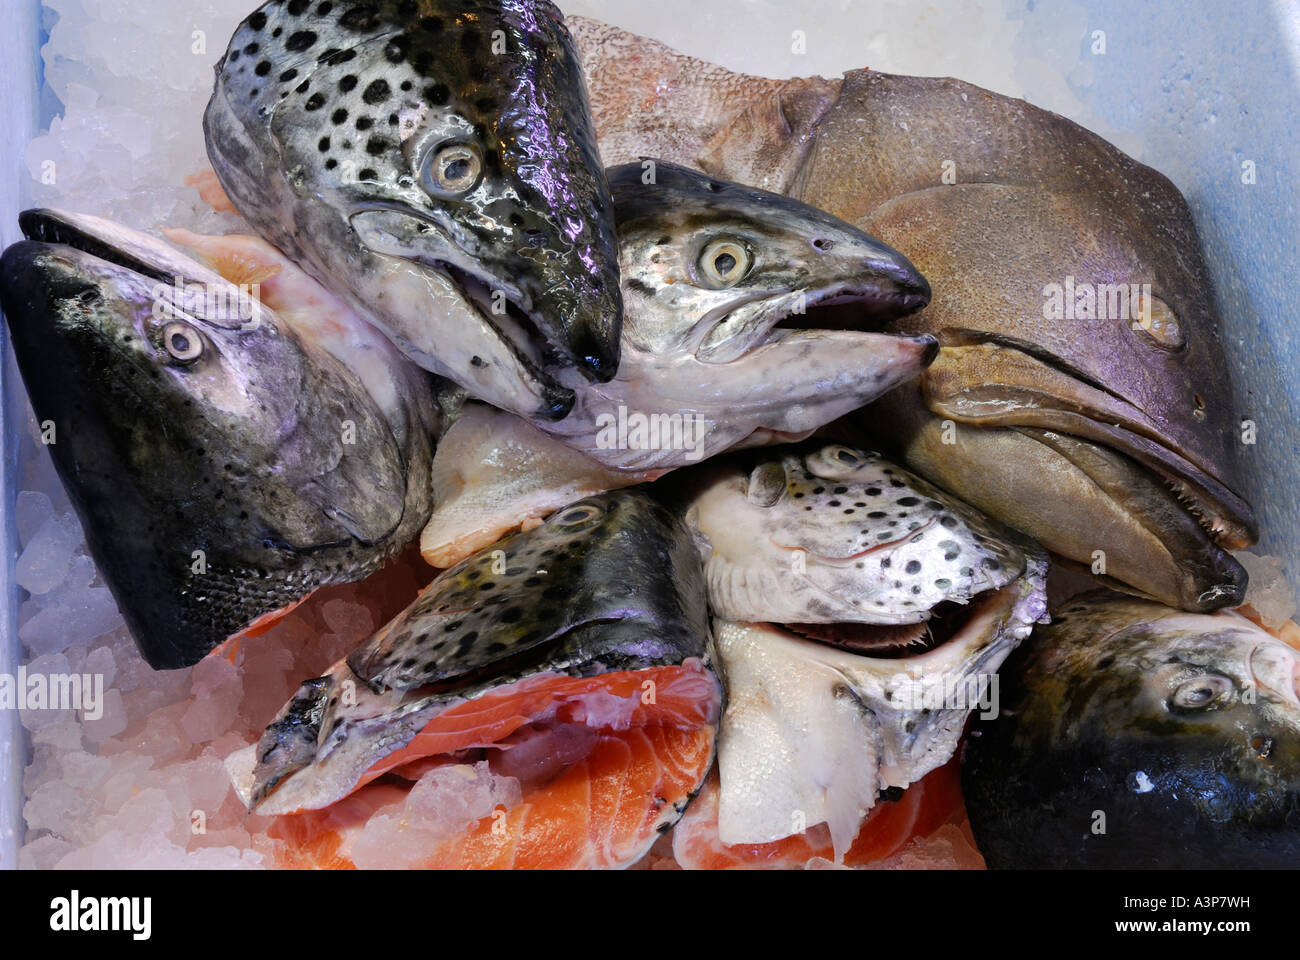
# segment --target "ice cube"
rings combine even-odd
[[[80,526],[72,512],[62,515],[48,518],[32,536],[15,563],[14,578],[17,584],[34,596],[46,593],[61,583],[66,575],[75,551],[84,542]]]

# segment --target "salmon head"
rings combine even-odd
[[[508,537],[440,574],[416,601],[325,675],[306,682],[259,742],[247,797],[256,813],[285,813],[329,805],[382,773],[414,758],[425,743],[438,743],[419,756],[458,748],[439,731],[438,717],[488,711],[499,701],[519,712],[519,724],[569,718],[591,727],[633,724],[643,680],[634,681],[632,698],[601,685],[600,678],[640,678],[647,669],[666,668],[672,685],[681,684],[697,723],[715,723],[722,694],[711,669],[711,637],[698,555],[682,522],[641,488],[577,500],[531,530]],[[479,747],[493,742],[485,730],[468,741]],[[569,699],[582,704],[560,709]]]
[[[240,25],[217,69],[216,86],[204,120],[209,157],[228,196],[248,222],[384,331],[416,361],[502,408],[541,418],[563,417],[572,403],[571,391],[555,381],[555,371],[573,366],[598,381],[611,378],[617,366],[621,311],[613,214],[592,131],[583,80],[571,40],[555,7],[544,0],[294,3],[268,2]]]
[[[928,303],[927,281],[905,257],[873,237],[821,211],[778,194],[726,182],[669,162],[645,160],[609,169],[618,226],[624,313],[620,371],[610,383],[578,386],[574,413],[558,424],[537,423],[604,465],[637,470],[670,468],[697,461],[741,443],[756,443],[787,435],[801,436],[915,376],[934,356],[932,339],[873,332]]]
[[[986,513],[1033,536],[1043,545],[1119,587],[1189,610],[1204,611],[1241,602],[1246,573],[1227,551],[1253,543],[1257,524],[1237,476],[1241,426],[1223,354],[1214,290],[1188,204],[1170,180],[1062,116],[957,80],[850,71],[841,78],[766,79],[738,74],[594,21],[571,18],[587,72],[604,160],[616,164],[648,151],[724,178],[779,190],[865,229],[905,254],[928,279],[935,294],[925,309],[887,325],[890,331],[936,336],[942,350],[915,386],[890,393],[864,415],[877,443],[895,447],[910,466]]]
[[[27,239],[8,247],[0,261],[0,297],[20,369],[61,478],[81,519],[91,552],[147,662],[158,669],[194,664],[218,643],[325,584],[361,579],[418,532],[431,510],[427,481],[408,484],[408,476],[428,477],[431,441],[414,430],[404,445],[361,382],[332,356],[300,336],[246,291],[152,238],[93,217],[32,209],[19,218]]]
[[[963,764],[963,787],[975,836],[993,868],[1232,867],[1286,867],[1300,854],[1300,652],[1236,613],[1193,614],[1148,601],[1095,591],[1064,603],[1007,666],[1007,710],[967,743]],[[1108,830],[1079,829],[1071,811],[1106,810]]]
[[[743,454],[691,474],[687,523],[701,539],[712,610],[723,619],[801,624],[854,623],[887,625],[924,624],[931,616],[1003,588],[1024,575],[1036,550],[1027,540],[875,453],[842,445],[815,443]],[[882,646],[906,642],[907,631],[882,631]],[[912,638],[922,637],[925,628],[918,626]]]

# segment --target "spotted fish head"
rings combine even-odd
[[[216,274],[147,236],[93,217],[32,209],[19,218],[28,239],[10,246],[0,261],[0,295],[20,368],[38,416],[56,431],[49,448],[83,524],[92,553],[146,659],[156,668],[187,666],[258,617],[293,603],[322,583],[359,578],[376,567],[423,519],[408,514],[401,448],[374,401],[353,374]]]
[[[722,365],[795,330],[774,328],[784,320],[802,330],[815,329],[825,314],[804,315],[818,306],[839,305],[846,308],[836,325],[865,330],[924,307],[931,294],[926,280],[906,258],[877,239],[832,216],[791,198],[715,178],[665,161],[644,160],[609,170],[619,231],[621,264],[628,315],[625,342],[652,353],[684,353],[709,364]]]
[[[554,5],[541,0],[291,3],[268,2],[239,26],[220,65],[204,125],[214,168],[240,212],[273,241],[348,296],[415,358],[500,407],[549,418],[564,416],[573,398],[551,375],[573,365],[599,381],[613,376],[618,360],[621,308],[612,202],[596,150],[583,79],[571,40]]]
[[[441,574],[417,601],[348,658],[349,667],[374,690],[407,690],[432,685],[460,687],[482,675],[499,682],[543,669],[580,675],[680,663],[685,656],[700,656],[709,632],[698,559],[690,537],[678,519],[641,489],[631,489],[580,500],[555,513],[540,526],[505,539]]]
[[[1026,572],[1026,555],[1021,539],[960,502],[876,454],[840,445],[816,446],[777,450],[705,473],[686,515],[707,547],[706,571],[712,604],[718,615],[730,620],[794,623],[838,623],[908,624],[926,620],[937,605],[946,602],[966,603],[981,593],[1007,586]]]

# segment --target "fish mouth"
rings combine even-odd
[[[1198,462],[1138,407],[1079,370],[1026,343],[975,332],[947,330],[940,335],[942,350],[922,378],[927,407],[937,415],[975,426],[998,426],[1064,434],[1097,446],[1107,447],[1127,456],[1158,480],[1216,543],[1228,549],[1242,549],[1254,543],[1259,535],[1252,507],[1230,489],[1207,464]]]
[[[850,622],[832,623],[785,623],[781,625],[787,631],[801,637],[850,652],[875,658],[904,660],[919,657],[944,647],[978,639],[987,615],[1014,601],[1019,588],[1013,583],[1003,587],[985,590],[965,602],[955,600],[943,601],[931,609],[927,618],[914,623],[876,624]]]
[[[877,332],[883,329],[886,323],[921,309],[930,302],[931,292],[928,282],[905,261],[887,261],[869,266],[873,274],[870,280],[841,282],[801,293],[789,292],[774,295],[769,291],[758,292],[724,305],[705,315],[700,325],[701,332],[694,348],[695,359],[705,363],[724,364],[749,356],[764,347],[778,343],[795,333],[834,332],[847,336]],[[757,303],[762,316],[747,337],[714,337],[735,312]],[[939,344],[936,340],[922,361],[927,367],[938,354]]]
[[[542,420],[557,421],[567,417],[575,402],[575,392],[558,381],[552,372],[574,366],[572,343],[547,333],[555,327],[538,310],[528,308],[526,295],[517,283],[483,268],[473,257],[462,250],[436,220],[397,203],[369,202],[356,207],[349,220],[365,247],[375,256],[396,259],[437,274],[449,281],[465,306],[474,311],[528,378],[538,385],[541,402],[540,408],[526,413]],[[394,224],[414,223],[417,239],[413,242],[400,241],[401,232],[388,226]],[[485,363],[484,358],[472,357],[475,367]]]

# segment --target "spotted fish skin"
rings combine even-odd
[[[712,645],[701,566],[691,536],[676,515],[639,488],[583,499],[559,511],[540,526],[507,538],[439,575],[416,601],[324,677],[307,681],[258,744],[250,801],[259,812],[283,812],[326,805],[347,794],[373,764],[403,747],[435,716],[452,706],[519,682],[560,675],[583,678],[615,672],[693,663],[712,676]],[[310,778],[293,776],[310,765]]]
[[[965,603],[980,593],[1006,586],[1025,574],[1027,555],[1039,552],[1027,540],[875,453],[839,445],[814,443],[743,457],[696,475],[691,485],[686,520],[701,538],[711,606],[727,620],[791,623],[916,623],[928,618],[933,607],[946,600]]]
[[[621,308],[612,202],[595,146],[581,69],[557,9],[543,0],[293,3],[268,2],[240,25],[217,69],[216,86],[204,119],[209,156],[228,196],[254,227],[388,334],[414,360],[506,410],[549,418],[564,416],[574,398],[552,375],[574,365],[596,379],[609,379],[617,366]],[[517,313],[493,312],[492,293],[499,292]]]

